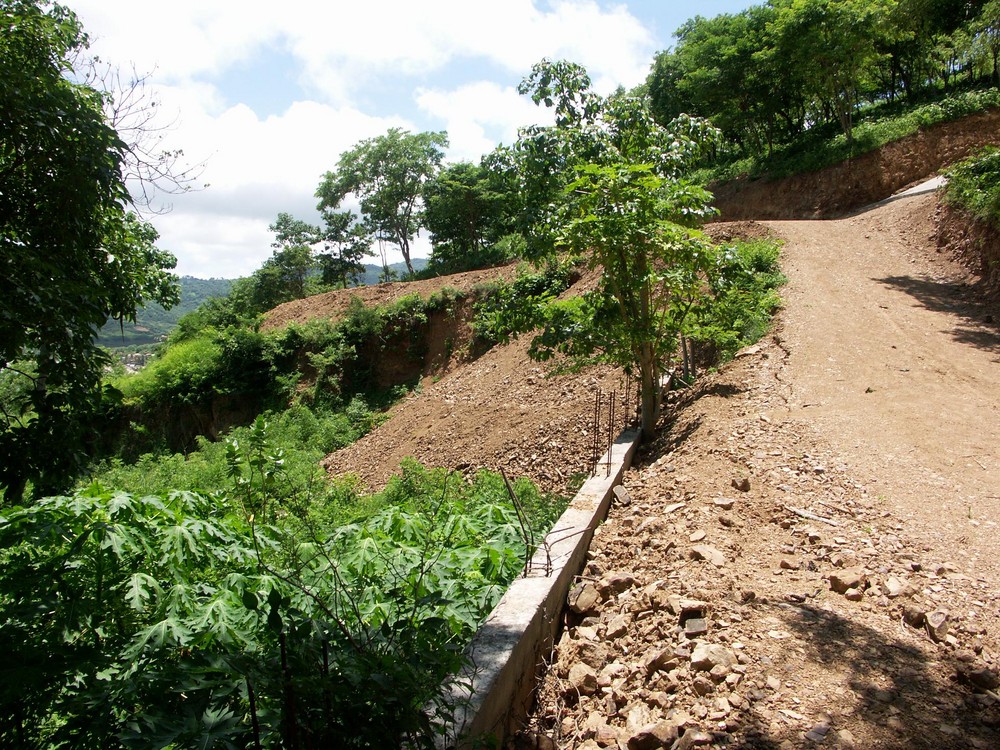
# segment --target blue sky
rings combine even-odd
[[[546,121],[546,113],[515,93],[517,84],[542,57],[570,59],[585,66],[601,93],[643,82],[655,53],[672,45],[672,33],[690,16],[740,11],[754,3],[731,0],[708,0],[695,4],[639,0],[612,2],[598,0],[366,0],[362,3],[309,0],[176,0],[168,5],[142,0],[67,0],[92,38],[91,54],[150,76],[150,90],[159,102],[158,115],[170,127],[164,145],[183,149],[189,163],[205,162],[201,177],[204,188],[181,195],[161,196],[161,208],[170,210],[150,218],[162,236],[159,245],[177,255],[179,274],[232,277],[250,274],[271,254],[269,225],[281,211],[315,222],[315,190],[322,174],[335,167],[338,155],[359,141],[398,126],[412,131],[447,130],[451,143],[447,158],[476,160],[501,142],[511,143],[519,126]],[[430,252],[426,236],[415,245],[417,256]]]

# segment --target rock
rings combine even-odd
[[[568,688],[566,692],[570,694],[574,692],[584,695],[593,695],[598,689],[598,676],[594,669],[588,665],[578,661],[570,670],[568,680]]]
[[[689,618],[684,623],[684,629],[685,635],[689,638],[693,638],[708,632],[708,627],[707,620],[703,618]]]
[[[732,498],[716,498],[713,502],[716,506],[724,510],[730,510],[734,505],[736,501]]]
[[[937,642],[944,640],[948,634],[949,622],[948,614],[940,609],[926,614],[924,624],[930,638]]]
[[[796,571],[801,569],[801,563],[797,559],[789,557],[783,557],[780,562],[779,567],[782,569],[787,570]]]
[[[749,492],[751,488],[751,484],[748,477],[740,477],[738,478],[733,478],[731,482],[732,487],[741,492]]]
[[[606,596],[620,594],[635,585],[635,580],[632,575],[622,572],[609,572],[597,583],[597,589],[601,595]]]
[[[851,601],[856,601],[854,602],[862,601],[864,597],[864,594],[862,590],[858,588],[849,588],[844,594],[845,598]]]
[[[863,588],[866,580],[866,576],[861,568],[856,567],[842,570],[830,574],[829,579],[831,589],[837,593],[844,594],[850,589],[859,589]]]
[[[656,648],[646,653],[642,659],[642,666],[647,676],[651,675],[658,670],[666,671],[677,662],[677,658],[674,654],[672,649],[668,648]]]
[[[716,666],[721,664],[731,669],[737,664],[737,656],[730,648],[717,644],[697,644],[691,656],[691,668],[698,671],[710,671]]]
[[[699,729],[688,729],[680,738],[678,742],[674,744],[672,750],[688,750],[693,747],[708,745],[712,743],[713,736]]]
[[[618,503],[624,506],[630,505],[632,501],[630,496],[623,486],[618,485],[613,488],[614,495]]]
[[[776,691],[780,690],[781,686],[781,682],[776,677],[772,676],[768,676],[766,680],[767,687],[772,690]]]
[[[837,739],[840,747],[846,750],[853,750],[856,746],[856,742],[853,734],[847,729],[842,729],[837,734]]]
[[[692,533],[689,538],[691,542],[699,542],[705,539],[707,535],[705,531],[699,530]]]
[[[908,588],[907,584],[894,576],[890,576],[886,580],[882,582],[880,587],[884,594],[891,599],[893,599],[908,593]]]
[[[600,600],[600,596],[596,587],[592,583],[584,582],[576,585],[570,592],[567,599],[569,608],[574,612],[578,614],[583,614],[593,611]]]
[[[623,636],[627,633],[631,618],[624,613],[613,618],[609,624],[605,636],[608,639],[616,639]]]
[[[960,664],[958,672],[959,678],[964,682],[981,691],[991,690],[995,690],[1000,687],[1000,676],[994,671],[984,666],[978,666],[966,664]]]
[[[689,555],[692,559],[699,560],[706,560],[717,567],[721,567],[725,565],[725,557],[721,552],[708,545],[696,545],[691,548]]]
[[[670,747],[677,737],[677,726],[667,721],[661,721],[654,724],[647,724],[634,733],[626,742],[628,750],[655,750],[666,747]]]
[[[926,617],[926,610],[921,606],[913,602],[909,602],[904,605],[902,613],[904,621],[912,627],[919,628],[924,625]]]
[[[830,730],[829,724],[825,723],[820,723],[815,725],[805,734],[805,738],[814,742],[822,742],[826,737]]]
[[[697,695],[704,697],[714,692],[715,684],[709,679],[703,675],[697,675],[692,682],[692,688]]]

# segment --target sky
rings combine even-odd
[[[515,92],[518,84],[541,58],[572,60],[586,67],[599,94],[643,83],[656,52],[672,47],[674,32],[688,17],[740,11],[754,3],[737,0],[703,0],[696,4],[651,0],[369,0],[358,2],[339,0],[174,0],[169,4],[147,0],[64,0],[79,17],[91,40],[90,53],[130,74],[145,74],[161,147],[184,150],[179,164],[198,167],[197,188],[183,193],[157,193],[149,219],[161,235],[158,246],[175,254],[179,275],[233,278],[250,274],[273,253],[269,228],[281,211],[319,224],[314,194],[324,173],[335,169],[340,153],[395,126],[413,132],[446,130],[449,138],[446,160],[477,160],[501,143],[512,144],[520,126],[551,121],[549,113]],[[424,231],[413,245],[415,257],[428,256],[431,245]],[[390,249],[389,262],[402,259]]]

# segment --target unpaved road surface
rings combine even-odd
[[[1000,748],[1000,338],[993,311],[980,305],[963,270],[936,251],[932,239],[933,195],[895,199],[843,220],[768,223],[784,240],[785,308],[772,335],[688,391],[677,395],[659,440],[645,450],[624,481],[631,501],[616,505],[596,536],[580,586],[597,589],[596,605],[569,612],[529,724],[510,744],[523,748],[802,748]]]

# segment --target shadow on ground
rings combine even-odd
[[[948,313],[956,317],[956,325],[948,332],[956,341],[974,346],[990,353],[1000,355],[1000,327],[997,323],[997,305],[979,301],[980,294],[977,288],[961,282],[937,281],[906,276],[892,276],[873,280],[884,285],[907,293],[925,308],[937,312]]]
[[[825,696],[831,719],[825,745],[845,747],[837,733],[849,723],[858,734],[853,738],[856,747],[875,747],[896,750],[919,748],[938,750],[1000,747],[1000,708],[989,696],[977,694],[952,680],[955,672],[949,655],[943,655],[940,662],[927,657],[929,652],[917,646],[911,638],[895,638],[831,612],[807,605],[760,604],[762,615],[778,618],[792,635],[783,664],[775,663],[772,670],[786,679],[796,681],[796,665],[808,660],[844,677],[840,695]],[[754,709],[748,717],[752,725],[745,747],[776,748],[775,734],[803,737],[804,730],[776,732],[775,721],[780,727],[786,717]],[[813,746],[808,740],[794,745]],[[815,703],[816,696],[801,696]],[[804,656],[795,649],[805,649]]]

